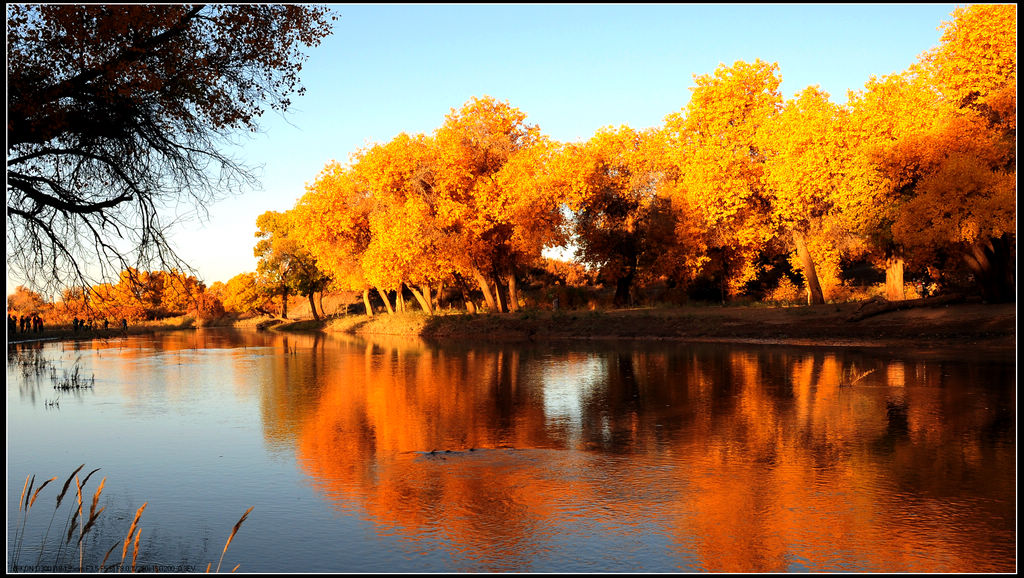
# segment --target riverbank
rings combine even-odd
[[[975,347],[1014,350],[1016,346],[1016,304],[993,305],[932,299],[903,302],[893,311],[893,305],[880,302],[849,303],[794,307],[740,306],[694,306],[670,308],[644,308],[601,311],[527,311],[498,315],[472,315],[449,312],[429,317],[419,312],[369,317],[354,315],[325,320],[293,320],[258,318],[235,322],[233,326],[246,329],[297,332],[343,333],[362,336],[385,335],[418,336],[431,341],[513,342],[517,341],[630,339],[838,346],[913,346]],[[112,329],[108,331],[80,332],[49,330],[41,334],[7,335],[8,343],[119,337],[124,333]],[[136,334],[194,327],[187,318],[177,322],[131,326],[127,333]]]
[[[799,307],[770,307],[696,306],[676,308],[651,308],[602,311],[529,311],[500,315],[451,314],[428,316],[418,313],[344,317],[325,322],[307,321],[276,324],[273,330],[338,332],[356,335],[417,335],[429,340],[514,341],[556,339],[641,339],[738,342],[838,346],[906,345],[967,346],[1012,349],[1016,346],[1016,304],[953,303],[938,301],[919,300],[888,311],[877,302],[849,303]]]

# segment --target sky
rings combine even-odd
[[[838,103],[846,103],[848,90],[859,91],[870,77],[900,72],[940,41],[942,22],[951,20],[955,4],[853,4],[849,5],[767,4],[688,4],[330,5],[339,17],[332,35],[310,50],[301,74],[305,95],[292,98],[292,108],[283,116],[270,110],[264,114],[260,133],[224,150],[257,170],[261,186],[209,206],[205,218],[178,225],[171,237],[174,247],[208,285],[255,269],[255,219],[266,210],[289,211],[329,161],[346,162],[351,154],[369,145],[387,142],[401,132],[430,134],[444,123],[444,117],[474,97],[490,96],[518,108],[549,137],[564,142],[586,141],[601,127],[627,125],[637,130],[662,125],[665,117],[686,107],[696,75],[712,74],[718,65],[758,59],[778,63],[782,96],[788,99],[807,86],[818,85]]]

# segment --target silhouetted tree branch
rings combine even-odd
[[[257,121],[266,108],[286,112],[292,95],[304,92],[299,83],[303,47],[316,46],[331,30],[332,16],[327,8],[302,5],[17,5],[8,7],[7,260],[10,274],[34,288],[54,291],[69,285],[90,286],[95,280],[110,278],[127,268],[188,269],[169,244],[166,233],[178,220],[205,214],[206,207],[220,197],[256,184],[252,170],[221,151],[239,131],[258,131]]]

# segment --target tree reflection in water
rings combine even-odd
[[[1014,425],[1004,417],[1013,407],[1011,366],[968,366],[922,358],[891,360],[856,352],[717,346],[634,346],[584,350],[565,347],[435,348],[415,340],[394,339],[375,343],[320,344],[302,364],[280,358],[273,387],[264,391],[268,435],[294,437],[302,467],[340,510],[356,505],[399,535],[446,550],[468,570],[523,570],[543,560],[549,541],[576,543],[579,557],[603,554],[596,533],[624,548],[651,548],[651,533],[661,535],[684,571],[745,571],[826,570],[944,572],[1005,570],[1014,563],[1013,503],[987,498],[1014,496]]]

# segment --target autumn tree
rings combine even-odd
[[[908,243],[946,251],[961,257],[976,281],[983,298],[992,301],[1011,301],[1015,299],[1016,165],[1016,120],[1017,10],[1015,5],[973,5],[954,9],[952,20],[944,23],[939,46],[922,56],[922,64],[950,107],[950,112],[929,144],[941,152],[933,170],[921,180],[917,195],[904,215],[915,214],[918,218],[902,220],[895,225],[897,234],[908,238]]]
[[[903,269],[908,258],[913,265],[951,266],[947,256],[955,254],[966,261],[986,298],[993,300],[1013,299],[1012,257],[1015,233],[1015,94],[1015,52],[1006,46],[1015,44],[1016,20],[1007,18],[1013,11],[980,6],[954,12],[955,21],[947,24],[941,45],[900,74],[868,81],[863,92],[850,95],[855,127],[863,134],[857,158],[858,174],[848,213],[857,216],[857,226],[887,265],[887,297],[903,300]],[[979,51],[986,52],[976,71],[962,59]]]
[[[39,293],[20,285],[16,287],[15,292],[7,296],[7,308],[9,312],[13,311],[16,314],[22,316],[41,313],[46,305],[46,300]]]
[[[257,271],[263,278],[265,283],[275,292],[280,293],[282,298],[282,317],[287,319],[287,303],[289,294],[297,294],[307,297],[315,320],[320,318],[315,305],[314,294],[324,290],[331,280],[320,270],[314,257],[302,244],[295,232],[295,221],[291,212],[282,213],[268,210],[257,218],[257,231],[255,235],[259,240],[254,248],[254,255],[258,258]]]
[[[711,260],[717,261],[728,293],[733,294],[756,275],[755,257],[775,235],[770,219],[771,198],[765,178],[765,155],[759,144],[759,132],[782,107],[777,64],[756,60],[752,63],[738,61],[732,66],[720,65],[713,74],[696,76],[692,96],[685,110],[666,116],[664,128],[669,149],[668,156],[678,172],[677,185],[672,195],[673,205],[685,208],[703,235],[702,245],[707,253],[704,266]]]
[[[1017,7],[1013,4],[978,4],[958,7],[952,13],[953,19],[943,23],[940,44],[922,56],[922,61],[932,68],[935,80],[943,94],[958,108],[970,108],[981,114],[992,115],[990,119],[996,124],[1008,128],[1015,126],[1016,75],[1017,57]]]
[[[227,312],[242,313],[251,313],[270,314],[272,304],[267,297],[267,292],[261,287],[256,272],[245,272],[234,276],[218,290],[214,290],[215,284],[210,289],[219,299]]]
[[[336,289],[361,292],[367,316],[373,316],[373,311],[368,292],[372,287],[364,274],[361,259],[370,241],[369,217],[373,206],[373,200],[366,189],[360,185],[350,169],[332,160],[324,168],[314,181],[306,186],[306,192],[298,201],[293,211],[296,224],[295,232],[300,245],[311,254],[320,268],[331,280],[331,286]]]
[[[886,298],[890,300],[905,300],[904,273],[906,262],[906,249],[893,235],[892,226],[907,202],[913,197],[915,184],[921,176],[921,159],[915,156],[924,149],[907,147],[933,129],[939,116],[940,97],[919,70],[913,68],[898,74],[870,78],[862,91],[851,91],[848,98],[851,116],[852,137],[857,141],[851,167],[854,176],[847,194],[840,198],[841,210],[848,216],[851,229],[866,241],[872,261],[886,271]]]
[[[514,282],[520,263],[510,244],[516,227],[504,214],[512,198],[512,189],[503,186],[498,174],[515,155],[523,153],[539,143],[542,137],[538,126],[526,124],[526,114],[505,102],[500,102],[490,97],[473,98],[458,111],[452,110],[434,136],[436,154],[432,172],[432,191],[436,198],[435,211],[439,226],[459,249],[460,262],[457,267],[477,282],[489,309],[499,311],[517,308],[516,297],[502,299],[501,288],[503,279],[505,287]]]
[[[578,246],[578,259],[599,268],[602,275],[615,284],[614,305],[623,307],[631,301],[631,290],[637,277],[655,269],[656,262],[665,254],[674,230],[669,202],[664,193],[664,178],[657,161],[660,155],[655,149],[658,142],[656,131],[637,131],[626,126],[617,129],[609,127],[600,130],[583,145],[568,147],[567,152],[571,159],[565,167],[575,175],[569,181],[576,184],[577,190],[567,197],[573,206],[574,231]]]
[[[534,142],[512,154],[500,171],[494,175],[493,184],[489,188],[491,199],[490,216],[502,235],[493,237],[499,244],[493,252],[497,257],[493,262],[499,266],[499,277],[504,281],[508,291],[508,306],[511,311],[518,309],[517,277],[524,268],[542,262],[544,249],[565,246],[571,237],[570,200],[566,195],[569,189],[565,171],[553,170],[556,159],[563,158],[563,146],[541,134]]]
[[[846,193],[850,175],[851,160],[856,143],[850,131],[847,110],[829,101],[829,95],[813,85],[798,93],[759,133],[759,141],[766,153],[764,181],[769,192],[771,216],[781,235],[790,238],[794,249],[797,267],[803,274],[809,304],[824,304],[825,297],[819,281],[819,270],[823,262],[829,268],[829,281],[837,281],[843,239],[841,217],[837,197]],[[809,246],[812,242],[821,250],[815,257]]]
[[[238,131],[254,131],[264,110],[287,111],[293,95],[303,93],[298,78],[304,56],[301,48],[316,46],[330,31],[333,17],[327,8],[313,5],[21,4],[7,6],[7,121],[7,261],[10,273],[38,288],[75,284],[88,287],[94,277],[104,278],[129,268],[184,268],[166,238],[167,227],[181,216],[168,213],[176,207],[203,208],[226,191],[238,190],[253,182],[252,172],[222,151]]]
[[[445,223],[439,219],[438,207],[441,201],[433,183],[436,166],[434,140],[423,135],[410,135],[402,133],[388,142],[360,151],[353,166],[353,172],[360,186],[372,201],[368,222],[369,241],[360,254],[362,269],[367,280],[377,288],[389,312],[392,308],[387,291],[396,290],[396,307],[401,307],[404,287],[408,288],[425,313],[431,314],[439,291],[432,288],[450,280],[455,271],[459,236],[442,229]]]

